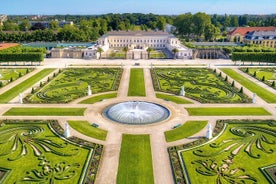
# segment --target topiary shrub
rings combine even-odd
[[[264,82],[265,80],[265,76],[263,76],[261,80],[262,81]]]
[[[239,93],[243,93],[243,87],[241,87]]]

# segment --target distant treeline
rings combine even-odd
[[[91,41],[95,41],[102,35],[111,30],[164,30],[166,24],[173,24],[176,28],[174,33],[188,40],[204,40],[211,41],[220,38],[225,38],[227,34],[227,27],[248,26],[276,26],[276,15],[266,15],[262,16],[252,15],[207,15],[209,14],[198,12],[200,13],[193,14],[189,13],[176,16],[134,13],[97,15],[63,15],[43,16],[37,19],[37,24],[30,26],[31,16],[9,16],[7,21],[4,22],[2,26],[0,26],[0,41],[22,42],[39,41],[81,41],[86,42]],[[74,25],[66,25],[61,28],[56,20],[74,21]],[[49,25],[47,28],[40,22],[49,21]]]

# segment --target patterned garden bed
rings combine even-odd
[[[0,168],[10,169],[11,171],[3,182],[4,183],[68,183],[83,183],[87,180],[87,183],[94,183],[101,157],[103,146],[85,141],[75,137],[71,137],[68,141],[62,136],[63,130],[59,125],[57,121],[50,121],[26,120],[22,121],[18,120],[6,120],[1,121],[0,134]],[[60,138],[58,133],[62,133]]]
[[[217,123],[217,125],[223,123],[224,125],[224,131],[212,141],[210,141],[200,146],[189,148],[192,144],[169,148],[170,156],[176,182],[177,183],[265,183],[269,182],[258,168],[276,163],[276,143],[275,139],[276,135],[276,120],[222,120]],[[200,139],[197,143],[204,143]]]
[[[92,94],[116,90],[118,89],[119,83],[121,77],[122,69],[116,68],[78,68],[76,69],[67,69],[61,72],[51,81],[46,85],[41,83],[42,89],[37,89],[33,95],[29,95],[25,100],[26,102],[31,103],[67,103],[78,98],[82,97],[87,96],[88,86],[89,85],[91,86]]]
[[[208,69],[204,68],[182,68],[176,69],[168,68],[164,69],[159,68],[153,69],[151,71],[154,87],[156,91],[161,91],[174,94],[180,94],[181,85],[185,87],[186,97],[191,98],[198,101],[202,103],[247,103],[251,101],[247,96],[240,92],[240,90],[232,86],[227,80],[217,75],[212,71]]]

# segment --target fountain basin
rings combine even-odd
[[[109,106],[105,109],[103,113],[105,117],[113,121],[124,124],[135,125],[141,125],[150,124],[162,121],[168,118],[170,114],[169,110],[163,106],[155,103],[142,101],[128,101],[126,102],[122,102]]]

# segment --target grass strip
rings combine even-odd
[[[106,140],[107,132],[108,131],[99,128],[93,127],[89,122],[85,121],[68,121],[69,124],[72,128],[85,135],[93,138],[105,141]]]
[[[0,95],[0,103],[6,103],[8,102],[17,96],[18,94],[23,92],[29,88],[37,82],[55,70],[56,69],[43,69],[43,70],[39,72],[31,77],[27,79],[21,83],[15,86],[9,90]]]
[[[256,84],[250,80],[246,78],[240,74],[233,70],[228,68],[222,68],[221,70],[226,74],[228,75],[235,80],[252,92],[255,93],[264,100],[269,103],[276,103],[276,95],[262,87]]]
[[[163,94],[161,93],[156,93],[156,97],[162,99],[166,100],[167,101],[171,101],[178,104],[191,104],[193,103],[185,99],[178,97],[174,95]]]
[[[3,115],[8,116],[83,116],[86,109],[87,108],[37,108],[23,108],[13,107],[3,114]]]
[[[123,134],[122,139],[122,144],[120,154],[119,165],[117,177],[117,182],[115,183],[126,184],[132,183],[139,184],[154,184],[153,172],[152,159],[150,141],[150,135],[133,135]]]
[[[263,108],[261,107],[214,107],[216,108],[210,107],[212,108],[186,108],[190,116],[242,116],[251,115],[255,116],[266,115],[271,115],[270,113]]]
[[[145,87],[144,78],[144,74],[143,69],[131,69],[130,74],[129,86],[128,91],[128,96],[146,96]]]
[[[80,102],[78,103],[81,104],[91,104],[102,101],[106,99],[114,98],[117,97],[117,93],[107,93],[109,94],[105,94],[94,96],[92,97],[87,99]]]
[[[175,129],[171,130],[165,132],[165,137],[167,142],[171,142],[183,139],[191,136],[192,135],[193,135],[201,130],[207,125],[207,121],[187,121],[181,126]]]

